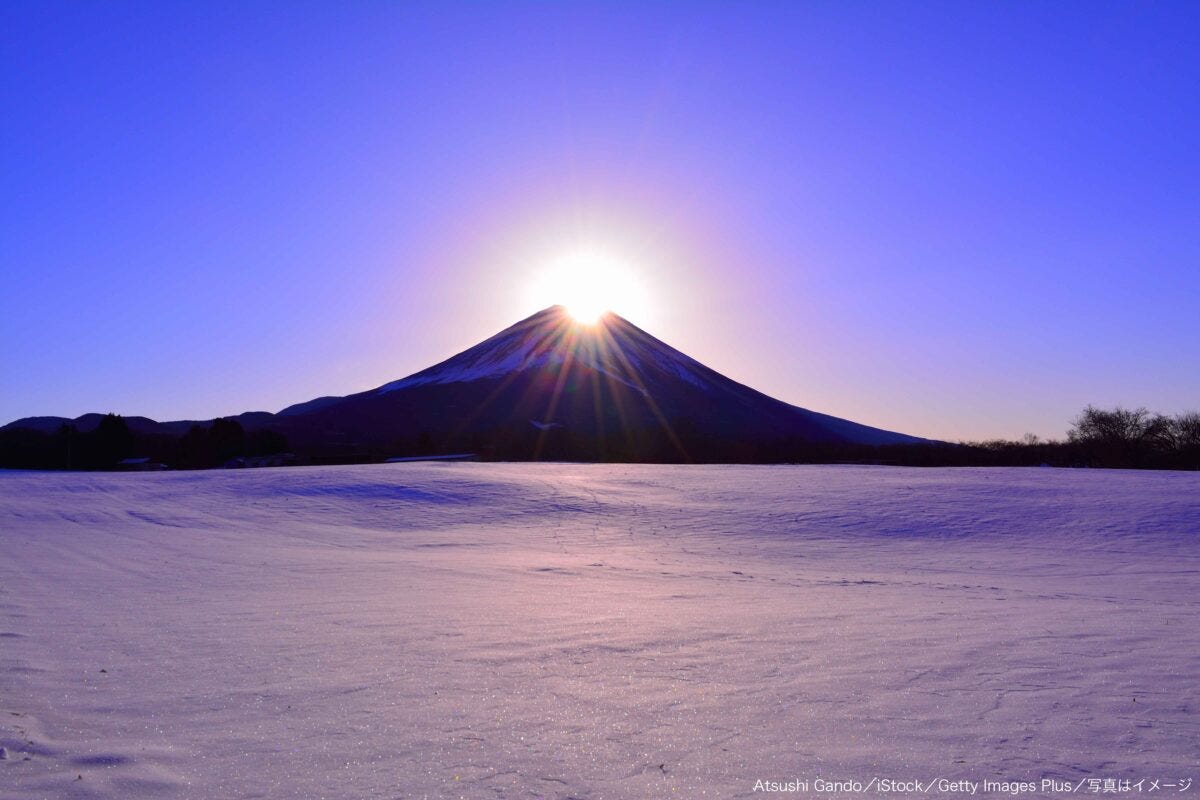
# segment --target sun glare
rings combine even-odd
[[[642,283],[624,262],[594,251],[582,250],[563,255],[549,263],[532,288],[532,302],[541,307],[551,305],[562,305],[575,320],[583,324],[595,324],[607,311],[638,319],[644,317],[646,306],[645,294]]]

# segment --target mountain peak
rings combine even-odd
[[[653,339],[614,313],[608,311],[595,323],[584,323],[575,319],[563,305],[553,305],[527,317],[477,345],[423,371],[380,387],[376,391],[381,394],[420,385],[456,383],[501,378],[515,373],[567,364],[581,364],[637,390],[643,391],[629,371],[638,362],[638,349],[632,340],[635,333]],[[677,357],[692,361],[661,343],[657,343]]]

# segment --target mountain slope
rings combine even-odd
[[[685,439],[727,443],[781,440],[879,445],[925,441],[792,406],[731,380],[659,340],[613,313],[594,325],[577,324],[561,307],[551,307],[519,322],[475,346],[425,370],[362,393],[339,399],[325,398],[287,410],[290,434],[303,440],[352,443],[428,433],[437,440],[457,440],[459,447],[469,445],[471,435],[536,433],[544,440],[550,431],[591,442],[663,437],[686,456]]]
[[[626,460],[787,460],[827,447],[921,443],[927,440],[875,428],[784,403],[728,378],[675,349],[613,313],[592,325],[577,323],[558,305],[534,314],[461,353],[417,373],[364,392],[342,397],[325,396],[290,406],[275,414],[253,412],[236,417],[247,431],[269,429],[285,435],[295,452],[334,459],[455,451],[480,452],[500,458],[560,458]],[[130,418],[130,427],[141,433],[180,436],[195,423]],[[5,427],[26,427],[53,433],[66,419],[45,417],[20,420]],[[93,428],[100,415],[85,415],[74,422],[80,430]]]

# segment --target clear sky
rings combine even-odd
[[[727,375],[794,404],[913,434],[951,439],[1060,434],[1084,404],[1146,405],[1170,413],[1200,406],[1200,3],[1141,2],[761,3],[14,3],[0,5],[0,417],[114,411],[163,419],[206,418],[367,389],[427,367],[539,309],[529,287],[557,256],[580,246],[602,251],[639,280],[644,296],[630,320]]]

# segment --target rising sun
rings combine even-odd
[[[539,306],[562,305],[573,319],[583,324],[595,324],[607,311],[638,319],[645,318],[646,300],[643,285],[629,265],[618,259],[594,250],[576,250],[559,256],[546,265],[530,289],[531,301]]]

